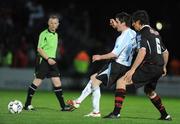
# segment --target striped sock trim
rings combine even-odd
[[[31,86],[28,87],[35,91],[36,89]]]
[[[54,92],[62,91],[62,89],[56,89],[58,90],[54,90]]]

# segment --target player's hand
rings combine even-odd
[[[114,19],[110,19],[110,26],[111,26],[115,29],[117,25],[117,23]]]
[[[49,66],[50,65],[53,65],[57,62],[53,59],[49,58],[48,61]]]
[[[124,78],[127,82],[131,82],[132,78],[133,73],[134,75],[135,70],[131,69],[127,72],[126,73],[124,77],[126,78]]]
[[[166,66],[165,68],[164,66],[163,71],[162,77],[166,76],[167,72]]]
[[[101,60],[101,55],[93,55],[92,60],[93,62]]]

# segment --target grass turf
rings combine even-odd
[[[12,91],[0,90],[0,124],[100,124],[104,123],[109,124],[138,124],[161,124],[165,123],[174,124],[179,124],[180,120],[179,116],[180,114],[180,99],[176,98],[172,98],[164,97],[162,99],[165,106],[167,110],[171,115],[174,121],[168,122],[157,120],[160,116],[158,111],[154,108],[148,98],[141,96],[135,96],[127,95],[124,103],[123,104],[123,108],[121,112],[121,118],[113,120],[113,119],[94,118],[82,117],[91,111],[91,97],[89,97],[81,104],[80,108],[72,112],[61,112],[56,98],[53,92],[49,92],[37,91],[33,98],[32,104],[36,107],[37,111],[27,111],[23,110],[20,114],[10,114],[7,109],[7,106],[10,101],[15,99],[20,100],[24,104],[26,96],[26,91]],[[102,117],[112,111],[113,107],[114,99],[112,93],[102,93],[101,102],[101,111]],[[77,97],[81,92],[64,91],[65,100],[69,99],[73,99]]]

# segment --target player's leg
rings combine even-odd
[[[63,94],[62,87],[61,86],[61,82],[59,77],[51,77],[52,82],[54,86],[54,92],[59,102],[61,109],[62,107],[61,111],[69,111],[70,109],[70,107],[66,105],[65,104]]]
[[[92,93],[92,80],[90,79],[87,84],[86,86],[79,97],[74,101],[78,104],[79,104],[89,95]],[[99,65],[102,64],[100,61],[96,61],[92,63],[92,68],[91,66],[92,72],[91,76],[98,72],[101,66]]]
[[[162,116],[158,119],[163,120],[172,120],[171,116],[167,113],[165,108],[162,102],[161,98],[154,90],[156,86],[156,83],[152,84],[154,83],[151,83],[146,85],[145,84],[144,91],[151,101],[153,105],[157,108],[158,112],[159,111],[161,115]]]
[[[98,80],[96,77],[97,74],[95,74],[91,76],[92,86],[92,97],[93,111],[90,113],[84,116],[95,117],[100,117],[101,116],[100,111],[100,106],[99,108],[100,104],[100,98],[101,96],[100,87],[99,87],[102,82],[103,81]]]
[[[28,90],[25,104],[24,109],[27,110],[33,110],[34,109],[32,105],[31,104],[32,98],[35,92],[38,87],[42,82],[42,79],[36,78],[35,78],[33,82],[29,87]]]
[[[92,82],[90,79],[86,86],[83,90],[81,94],[77,99],[73,100],[74,103],[72,104],[78,104],[73,106],[77,108],[78,108],[82,101],[84,101],[86,97],[92,93]]]
[[[84,116],[99,117],[101,116],[100,111],[100,98],[101,96],[100,87],[99,87],[102,82],[106,82],[107,83],[108,81],[109,73],[111,69],[111,63],[109,63],[104,66],[102,68],[99,72],[92,75],[91,74],[91,78],[90,78],[92,82],[92,101],[93,111],[90,113]]]
[[[90,79],[86,86],[81,93],[81,94],[77,99],[73,100],[69,99],[71,100],[67,100],[67,104],[72,106],[72,108],[73,106],[75,110],[76,109],[80,107],[80,105],[85,99],[88,95],[92,93],[92,82]]]
[[[128,83],[124,80],[124,76],[121,77],[121,78],[117,80],[116,87],[115,95],[114,108],[113,112],[112,112],[106,116],[103,117],[106,118],[119,118],[120,116],[120,112],[122,108],[123,102],[125,98],[126,92],[126,85],[127,85],[131,83],[126,84]]]
[[[101,116],[100,111],[100,98],[101,96],[100,87],[99,87],[102,82],[105,86],[111,86],[111,83],[112,85],[115,79],[116,79],[119,74],[119,73],[115,71],[117,70],[118,70],[120,69],[116,66],[120,64],[118,64],[114,62],[113,62],[106,64],[99,72],[91,76],[92,86],[92,97],[93,111],[89,114],[87,116],[95,117],[99,117]],[[113,67],[117,68],[116,69],[116,70],[112,68]],[[110,71],[113,70],[114,70],[114,71]]]
[[[115,97],[114,100],[114,110],[108,115],[103,118],[119,118],[120,116],[120,111],[122,107],[123,102],[125,98],[126,90],[126,85],[128,85],[124,78],[124,74],[129,70],[129,67],[122,65],[118,63],[112,63],[112,67],[110,75],[110,84],[115,83],[116,83]]]
[[[100,102],[101,93],[100,90],[100,84],[103,82],[97,79],[96,80],[96,75],[98,74],[95,74],[91,76],[92,84],[92,98],[93,108],[93,112],[98,113],[100,113],[100,108],[99,110]]]

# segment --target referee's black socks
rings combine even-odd
[[[27,106],[31,105],[32,98],[37,88],[37,86],[36,86],[32,83],[29,87],[27,96],[25,104],[25,107],[29,107]]]
[[[63,94],[62,89],[61,87],[54,87],[54,91],[57,98],[60,104],[61,108],[64,108],[65,106]]]

